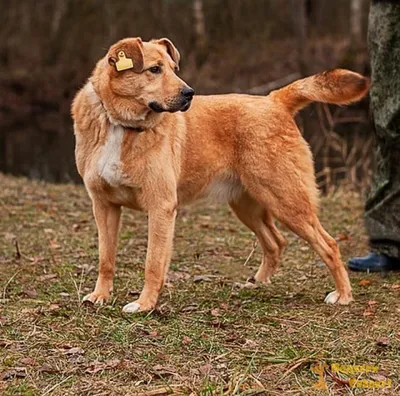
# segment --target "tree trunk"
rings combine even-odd
[[[308,61],[307,31],[307,4],[306,0],[292,0],[292,15],[295,27],[295,34],[297,39],[298,57],[298,69],[301,77],[305,77],[309,74]],[[300,131],[304,134],[304,131],[309,129],[307,119],[303,119],[300,115],[296,117],[296,119]]]
[[[296,29],[296,34],[298,41],[298,59],[299,71],[302,77],[306,76],[308,73],[308,57],[307,34],[307,24],[308,26],[307,7],[306,0],[292,0],[293,18],[295,22]]]
[[[207,44],[205,24],[205,20],[203,4],[203,0],[194,0],[193,5],[193,10],[194,28],[195,36],[196,58],[196,63],[199,68],[205,62],[206,58],[206,52]]]
[[[362,6],[363,0],[351,0],[350,26],[351,34],[351,41],[353,49],[359,49],[362,42]]]
[[[350,30],[351,38],[350,49],[352,54],[353,62],[352,68],[353,68],[357,71],[362,71],[363,67],[363,58],[361,52],[363,44],[362,27],[362,10],[363,0],[351,0],[350,19]]]

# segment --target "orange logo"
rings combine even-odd
[[[377,373],[379,369],[379,366],[365,365],[350,365],[332,364],[331,366],[325,363],[320,362],[311,366],[311,371],[319,376],[318,381],[313,385],[313,389],[318,390],[328,390],[324,375],[327,370],[333,373],[342,373],[353,376],[357,373],[357,378],[349,378],[349,386],[352,388],[374,388],[379,389],[392,387],[392,381],[384,376],[384,380],[360,379],[359,375],[367,373]]]
[[[313,385],[313,389],[320,390],[328,390],[327,385],[324,377],[325,369],[328,369],[329,367],[330,366],[325,363],[319,363],[311,366],[311,371],[319,376],[319,378],[317,382]]]

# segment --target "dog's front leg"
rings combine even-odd
[[[176,203],[162,205],[149,211],[148,224],[148,247],[145,268],[145,284],[138,300],[128,304],[123,307],[123,312],[149,311],[155,308],[159,294],[164,283],[171,256],[174,230],[176,214]]]
[[[101,201],[93,197],[93,210],[98,230],[99,252],[99,274],[94,291],[83,298],[83,301],[88,301],[101,305],[109,299],[113,286],[113,280],[115,272],[115,264],[118,234],[121,212],[121,208],[110,203]]]

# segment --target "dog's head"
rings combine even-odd
[[[102,63],[102,71],[97,80],[101,79],[102,95],[106,102],[106,107],[123,107],[125,113],[129,112],[129,101],[137,113],[144,113],[150,111],[158,113],[167,112],[185,111],[189,109],[195,91],[175,74],[179,69],[180,54],[171,41],[165,38],[144,43],[140,38],[127,38],[116,43],[110,48]]]

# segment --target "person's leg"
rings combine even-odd
[[[365,222],[370,241],[372,253],[364,257],[354,258],[349,261],[349,268],[355,270],[376,271],[400,268],[400,2],[391,0],[373,0],[370,9],[368,40],[371,64],[372,78],[370,97],[376,137],[376,168],[370,193],[366,202]]]

